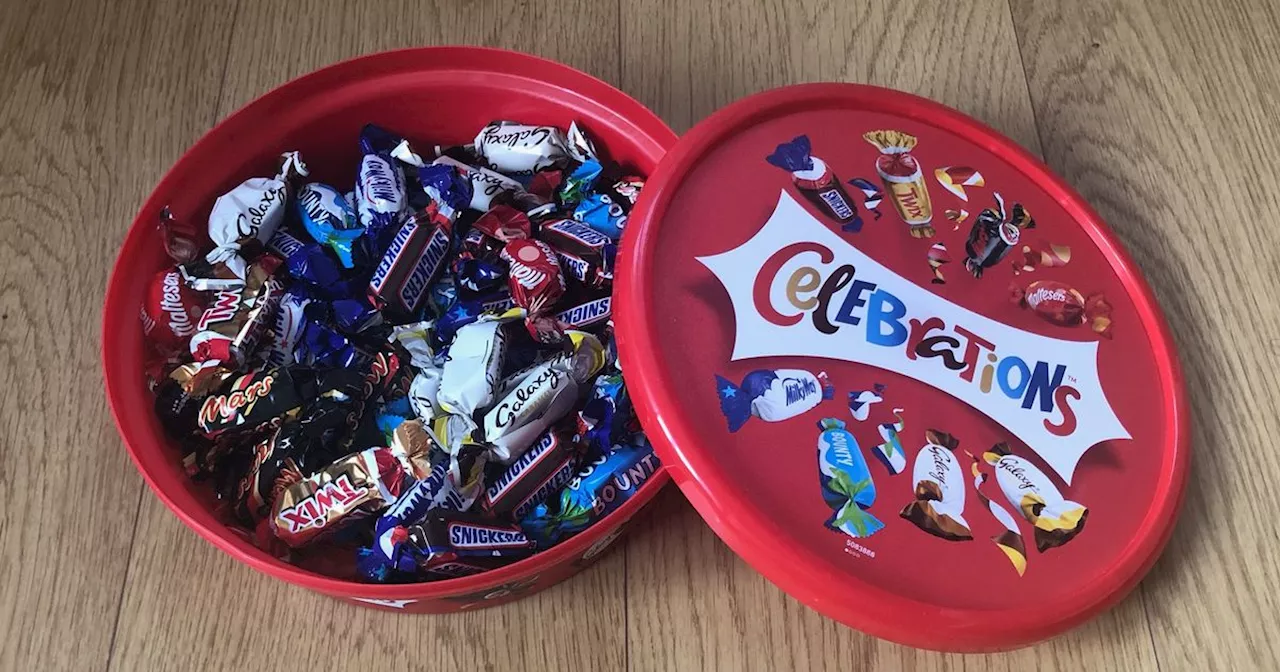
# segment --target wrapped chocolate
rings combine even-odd
[[[281,286],[273,275],[281,260],[272,255],[263,255],[248,267],[242,288],[218,291],[196,324],[197,331],[191,338],[189,345],[192,356],[198,361],[216,361],[232,368],[241,367],[257,346],[263,334],[274,320],[282,296]]]
[[[737,385],[720,376],[716,376],[717,392],[720,399],[721,411],[727,420],[729,432],[736,432],[753,416],[768,422],[776,422],[794,417],[814,408],[823,400],[833,398],[834,390],[823,371],[816,376],[809,372],[800,370],[779,369],[752,371],[745,376],[741,384]]]
[[[470,509],[482,490],[485,454],[481,448],[475,447],[458,456],[451,456],[437,443],[420,421],[409,420],[396,429],[393,445],[416,442],[424,445],[429,452],[430,470],[406,488],[399,499],[380,516],[374,526],[374,544],[359,558],[360,570],[372,579],[385,581],[393,572],[412,572],[417,564],[405,544],[408,540],[408,526],[422,521],[433,510],[462,511]]]
[[[556,340],[558,334],[540,324],[537,319],[547,314],[564,293],[566,288],[564,277],[554,252],[549,246],[538,240],[517,238],[507,243],[501,254],[503,260],[509,264],[508,283],[514,303],[526,310],[530,333],[544,341]]]
[[[349,283],[344,279],[338,266],[317,243],[305,243],[282,229],[278,229],[267,243],[268,250],[283,259],[286,270],[291,277],[304,284],[319,295],[332,298],[344,297],[350,293]]]
[[[965,483],[962,469],[954,453],[959,442],[951,435],[931,428],[925,432],[926,444],[918,453],[913,466],[914,500],[903,508],[900,515],[927,533],[952,541],[966,541],[972,539],[969,523],[964,519],[965,499]]]
[[[284,489],[275,500],[270,521],[271,528],[276,537],[291,547],[303,546],[372,514],[396,501],[407,485],[427,472],[425,455],[404,452],[393,446],[372,448],[346,456],[312,475]]]
[[[1023,229],[1035,228],[1035,221],[1020,204],[1015,204],[1012,215],[1007,214],[1003,197],[998,193],[993,193],[997,208],[985,208],[974,221],[965,245],[966,255],[965,266],[975,277],[981,278],[984,270],[995,265],[1005,258],[1013,248],[1018,245]]]
[[[855,538],[866,538],[884,528],[884,523],[867,511],[875,502],[876,490],[870,471],[855,438],[846,430],[844,422],[834,418],[827,418],[817,423],[821,432],[817,440],[820,484],[824,499],[833,512],[825,523],[827,527]]]
[[[280,173],[271,178],[250,178],[216,200],[209,215],[209,235],[216,247],[205,257],[208,264],[223,264],[235,278],[245,279],[246,264],[240,253],[242,246],[254,241],[265,245],[283,220],[291,182],[309,173],[297,152],[282,154]]]
[[[474,140],[475,151],[492,167],[506,174],[530,175],[539,170],[564,163],[568,159],[564,134],[560,129],[549,126],[533,126],[507,121],[491,122],[481,130]]]
[[[487,487],[479,505],[487,513],[500,517],[521,520],[537,506],[562,489],[575,475],[583,450],[582,444],[576,441],[569,425],[561,424],[550,428],[530,449],[509,465],[505,471]]]
[[[300,189],[295,202],[299,220],[309,235],[318,243],[329,247],[337,256],[342,266],[346,268],[354,268],[357,261],[365,261],[363,257],[357,259],[358,240],[366,231],[360,225],[353,210],[343,194],[333,187],[319,183],[308,183]],[[290,252],[308,255],[298,260],[323,264],[327,257],[314,255],[316,249],[304,247],[296,248],[287,240],[281,240]],[[320,268],[321,272],[328,272],[329,268]]]
[[[881,219],[882,214],[878,208],[883,198],[883,193],[881,189],[865,178],[855,178],[849,181],[849,184],[863,193],[863,205],[873,216],[875,220]]]
[[[1068,327],[1088,324],[1093,332],[1105,338],[1111,338],[1112,318],[1112,307],[1103,294],[1099,293],[1092,294],[1087,298],[1069,284],[1055,280],[1038,280],[1022,285],[1016,282],[1011,286],[1010,297],[1013,302],[1029,309],[1039,317],[1055,325]]]
[[[354,200],[358,221],[369,241],[374,258],[379,258],[408,210],[408,203],[404,173],[400,163],[389,155],[390,148],[380,147],[376,139],[387,134],[376,126],[367,125],[360,135],[363,155],[357,178]]]
[[[395,235],[374,272],[369,285],[369,298],[377,308],[404,316],[414,316],[425,303],[429,288],[445,268],[450,250],[452,231],[451,224],[446,218],[439,216],[433,204],[426,209],[408,218]]]
[[[579,329],[603,323],[611,318],[612,296],[606,292],[576,292],[569,298],[561,301],[561,310],[554,315],[556,322],[566,328]]]
[[[573,219],[583,222],[595,230],[608,236],[615,241],[621,237],[631,210],[636,201],[644,183],[643,179],[633,176],[626,176],[604,189],[600,189],[584,195],[573,211]]]
[[[661,464],[643,434],[637,434],[629,444],[615,446],[608,454],[602,454],[585,466],[580,471],[558,495],[537,506],[521,520],[521,528],[543,548],[577,533],[614,511],[630,498],[656,471]]]
[[[495,205],[478,218],[473,225],[473,229],[480,232],[486,236],[505,244],[516,239],[529,239],[532,235],[532,223],[526,214],[510,206],[500,204]]]
[[[876,161],[875,167],[901,218],[908,226],[913,238],[932,238],[935,232],[931,223],[933,214],[931,201],[926,180],[919,162],[910,153],[917,145],[917,137],[904,132],[893,130],[878,130],[865,133],[862,138],[882,152]]]
[[[185,264],[195,261],[200,255],[199,231],[189,220],[175,218],[168,206],[164,206],[161,211],[158,223],[166,253],[175,264]]]
[[[183,282],[181,274],[171,267],[156,274],[150,284],[140,314],[144,337],[155,350],[167,356],[188,350],[190,338],[196,333],[198,322],[205,311],[208,301],[206,296],[190,288]]]
[[[557,192],[557,199],[564,204],[575,204],[589,195],[602,175],[604,167],[596,160],[586,160],[579,165],[564,179]]]
[[[904,431],[905,423],[901,414],[904,409],[894,407],[893,412],[897,422],[889,423],[882,423],[877,427],[883,441],[875,447],[874,456],[885,466],[889,473],[895,475],[904,471],[906,464],[906,456],[901,441],[900,434]]]
[[[1008,503],[1033,525],[1037,549],[1041,552],[1066,544],[1083,531],[1089,509],[1079,503],[1065,499],[1047,475],[1028,460],[1012,454],[1007,444],[999,443],[983,455],[983,459],[994,468],[996,482]]]
[[[447,156],[441,156],[434,161],[434,165],[445,165],[454,168],[470,182],[471,191],[470,209],[484,213],[494,205],[508,203],[522,202],[525,193],[519,182],[493,171],[465,164]]]
[[[313,384],[321,390],[316,398],[305,400],[299,410],[279,416],[279,425],[254,445],[252,450],[236,457],[226,469],[235,487],[224,494],[231,500],[236,516],[246,524],[252,525],[265,518],[280,492],[314,473],[345,453],[341,442],[352,430],[352,421],[362,394],[362,375],[356,370],[334,370]]]
[[[419,567],[426,570],[443,563],[472,558],[501,558],[512,560],[526,557],[534,551],[534,542],[515,524],[499,522],[481,514],[456,512],[437,509],[432,511],[421,524],[410,526],[408,532],[410,547]]]
[[[844,189],[841,181],[824,161],[812,155],[810,138],[802,134],[787,142],[778,145],[773,153],[766,157],[768,163],[791,173],[793,183],[803,196],[829,217],[841,223],[849,223],[857,219],[857,211]]]
[[[480,426],[481,434],[477,439],[491,445],[494,458],[508,465],[519,456],[556,421],[569,414],[580,398],[583,385],[604,367],[604,350],[598,339],[584,332],[571,332],[572,352],[563,354],[534,367],[522,376],[484,415]]]
[[[295,362],[294,351],[302,336],[305,320],[305,310],[312,300],[307,295],[290,290],[284,294],[275,313],[270,342],[266,350],[265,360],[270,366],[281,367]]]
[[[1024,540],[1013,514],[986,494],[985,489],[990,476],[983,472],[978,459],[970,454],[972,460],[971,469],[975,494],[982,503],[986,505],[993,516],[1005,529],[990,538],[1010,561],[1020,577],[1025,574],[1027,560],[1027,554]]]
[[[620,374],[605,374],[597,377],[594,383],[591,398],[583,405],[577,416],[577,429],[581,439],[598,452],[608,452],[612,446],[626,442],[629,437],[641,431],[630,399]]]
[[[565,274],[585,283],[598,283],[606,279],[604,270],[605,266],[606,248],[614,245],[609,237],[576,220],[563,219],[543,224],[540,231],[540,238],[553,249]]]
[[[493,391],[499,378],[507,343],[507,336],[504,328],[505,322],[496,320],[487,320],[473,323],[459,329],[449,350],[449,357],[443,366],[437,396],[439,407],[447,413],[470,416],[474,411],[487,408],[493,401]]]

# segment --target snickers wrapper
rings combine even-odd
[[[489,485],[480,501],[481,509],[497,517],[521,520],[537,506],[562,489],[576,474],[583,447],[565,427],[557,426],[545,433],[536,444],[517,459],[494,481]]]
[[[429,569],[443,563],[472,558],[502,558],[510,560],[526,557],[534,552],[535,544],[521,529],[518,525],[500,522],[483,514],[438,510],[430,512],[423,523],[408,527],[408,538],[420,568]]]
[[[446,218],[435,215],[435,209],[430,206],[425,210],[410,217],[399,229],[375,270],[369,285],[369,299],[381,310],[390,309],[393,313],[412,317],[424,305],[429,289],[444,269],[450,252],[451,236],[451,224]]]

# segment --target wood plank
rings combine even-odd
[[[923,95],[957,108],[995,127],[1037,154],[1039,142],[1008,9],[1004,2],[938,4],[925,2],[871,3],[740,3],[734,7],[660,0],[623,3],[623,87],[682,131],[716,109],[752,92],[803,81],[853,81],[883,85]],[[633,669],[966,669],[1100,669],[1133,670],[1155,669],[1155,660],[1140,599],[1130,599],[1095,622],[1040,647],[991,656],[963,657],[916,651],[870,638],[828,621],[781,593],[732,554],[676,494],[668,493],[636,531],[628,548],[629,642]]]
[[[1193,475],[1183,517],[1170,546],[1143,587],[1162,669],[1275,669],[1280,659],[1280,569],[1273,560],[1277,538],[1269,513],[1280,506],[1280,457],[1269,447],[1280,428],[1280,378],[1271,360],[1280,327],[1280,307],[1271,288],[1277,257],[1270,228],[1280,217],[1280,200],[1270,178],[1280,167],[1280,126],[1273,111],[1280,96],[1280,76],[1271,65],[1280,59],[1280,11],[1273,3],[1171,2],[1152,10],[1141,3],[1084,2],[1070,7],[1027,1],[1012,5],[1048,161],[1076,185],[1120,234],[1152,282],[1179,344],[1193,411]]]
[[[0,669],[105,669],[127,568],[142,485],[114,429],[103,394],[98,351],[102,297],[116,249],[143,198],[168,165],[210,124],[229,33],[215,3],[170,5],[139,0],[113,2],[47,2],[5,7],[0,25],[0,225],[0,623]]]
[[[428,669],[495,669],[512,668],[619,669],[625,666],[624,554],[614,553],[580,576],[537,595],[503,607],[457,615],[413,617],[353,607],[268,579],[232,561],[186,529],[151,496],[143,502],[133,563],[120,620],[113,669],[230,669],[243,666],[263,669],[389,667],[407,662]],[[616,7],[611,3],[520,3],[511,8],[494,3],[445,4],[352,2],[338,7],[324,2],[241,3],[231,42],[230,59],[217,116],[224,116],[272,87],[315,68],[362,53],[422,44],[454,42],[523,48],[574,64],[602,77],[617,78]]]

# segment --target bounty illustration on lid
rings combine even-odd
[[[772,522],[770,544],[796,548],[824,571],[846,574],[909,601],[949,610],[1026,613],[1024,623],[982,623],[989,636],[954,630],[954,647],[940,637],[882,628],[876,634],[911,643],[957,648],[1010,645],[1071,625],[1089,609],[1062,606],[1083,599],[1095,607],[1134,582],[1145,565],[1119,577],[1137,538],[1157,537],[1146,564],[1162,545],[1173,515],[1168,503],[1175,443],[1176,364],[1148,295],[1106,237],[1082,222],[1038,166],[948,126],[946,119],[835,105],[766,115],[709,139],[652,208],[659,223],[642,244],[636,268],[661,269],[636,280],[670,338],[658,338],[642,356],[623,351],[626,368],[643,360],[644,396],[661,387],[646,424],[669,423],[676,480],[713,493],[690,498],[701,508],[721,505],[724,486],[743,494],[744,518]],[[736,549],[792,593],[804,593],[799,581],[769,570],[756,540],[717,529]],[[831,615],[851,613],[818,595],[796,594]],[[1044,626],[1001,637],[1000,627],[1016,630],[1040,617]],[[1152,512],[1168,519],[1153,527]]]

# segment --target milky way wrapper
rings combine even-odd
[[[931,429],[926,431],[926,445],[918,452],[913,466],[914,500],[903,508],[900,515],[927,533],[952,541],[963,541],[972,539],[969,523],[964,518],[966,483],[962,467],[953,452],[959,443],[951,434]]]
[[[820,481],[823,498],[833,510],[833,514],[826,522],[827,528],[840,531],[854,538],[868,537],[884,528],[884,523],[866,509],[875,504],[876,490],[869,468],[856,440],[845,428],[845,422],[828,417],[817,424],[821,430],[817,443]]]
[[[997,484],[1008,503],[1033,525],[1037,550],[1042,552],[1065,544],[1075,538],[1083,529],[1088,516],[1088,508],[1078,503],[1065,499],[1047,475],[1027,459],[1011,454],[1008,444],[1000,443],[984,454],[983,459],[994,468]]]
[[[825,373],[813,374],[807,371],[787,369],[767,370],[762,369],[748,373],[740,384],[736,385],[724,377],[716,376],[717,389],[722,413],[725,417],[730,432],[736,432],[753,416],[768,422],[777,422],[791,418],[813,409],[822,401],[833,397],[834,389]]]

